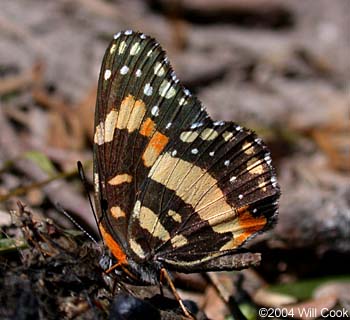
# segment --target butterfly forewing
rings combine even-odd
[[[104,57],[100,74],[97,103],[95,117],[95,133],[94,137],[95,155],[95,184],[97,199],[97,207],[102,208],[99,214],[104,227],[127,251],[127,232],[129,219],[134,207],[137,195],[141,192],[141,187],[157,157],[164,151],[168,143],[181,131],[183,126],[188,126],[194,121],[201,121],[208,117],[197,99],[191,96],[189,92],[182,87],[171,68],[165,54],[157,42],[143,34],[126,32],[115,36],[114,40],[108,47]]]

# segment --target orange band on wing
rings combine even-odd
[[[264,228],[267,222],[267,220],[265,216],[261,216],[256,218],[252,216],[249,210],[248,209],[248,205],[237,210],[239,215],[238,216],[238,222],[241,228],[242,232],[235,240],[237,246],[241,244],[248,238],[253,234]]]
[[[100,222],[99,226],[102,236],[107,246],[110,250],[113,255],[118,261],[118,265],[124,264],[128,264],[126,255],[122,249],[109,233],[105,230],[101,223]]]
[[[163,150],[168,142],[169,138],[159,132],[156,132],[152,138],[149,143],[149,147],[150,146],[160,154]]]
[[[149,167],[154,164],[160,153],[163,151],[169,140],[170,139],[166,136],[157,131],[153,136],[149,142],[142,156],[142,158],[146,167]]]
[[[241,246],[249,237],[265,227],[267,220],[265,216],[255,217],[251,214],[249,210],[249,205],[237,209],[236,214],[236,218],[234,223],[232,226],[232,232],[233,238],[221,247],[220,250],[228,250],[235,249]]]
[[[140,134],[144,136],[148,137],[152,135],[155,129],[155,125],[154,121],[150,118],[147,118],[143,123],[140,130]]]

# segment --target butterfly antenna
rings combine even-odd
[[[58,203],[55,204],[56,209],[67,217],[77,228],[81,231],[93,242],[97,245],[98,245],[97,241],[92,237],[92,235],[87,232],[67,211]]]
[[[87,195],[90,205],[91,209],[93,213],[94,219],[97,227],[99,226],[99,224],[95,210],[90,196],[88,183],[85,175],[83,166],[81,162],[79,161],[78,160],[77,165],[79,175],[84,187],[86,195]],[[97,228],[98,230],[101,241],[104,242],[103,239],[100,229],[101,228]]]

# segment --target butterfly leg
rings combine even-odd
[[[137,280],[137,277],[130,272],[124,265],[119,262],[116,263],[106,270],[104,271],[107,275],[108,274],[117,268],[121,268],[121,270],[131,278],[135,280]]]
[[[109,274],[110,273],[115,269],[121,266],[121,265],[120,263],[116,263],[110,267],[106,270],[105,271],[106,274]]]
[[[180,306],[184,313],[184,315],[190,319],[195,320],[195,318],[185,306],[174,285],[167,270],[164,268],[162,268],[160,272],[160,283],[162,283],[165,279],[168,284],[174,296],[179,303]]]

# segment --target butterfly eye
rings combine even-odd
[[[112,260],[110,256],[104,254],[100,259],[99,262],[100,267],[104,270],[106,270],[112,266]]]

